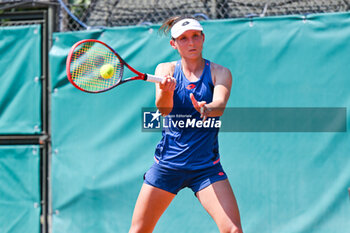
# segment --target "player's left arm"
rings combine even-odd
[[[212,102],[208,103],[204,101],[197,101],[191,93],[191,97],[190,95],[193,105],[197,111],[201,113],[201,117],[202,117],[204,121],[207,117],[216,117],[221,116],[224,112],[227,102],[229,98],[232,84],[232,75],[229,69],[217,64],[212,63],[212,75],[214,86],[213,97]]]

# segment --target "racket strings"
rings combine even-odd
[[[123,72],[123,66],[118,58],[110,49],[99,43],[95,42],[85,42],[78,46],[74,51],[72,55],[71,65],[70,69],[72,81],[79,87],[87,91],[93,92],[97,92],[101,91],[106,90],[116,85],[121,79]],[[114,68],[114,72],[112,77],[108,78],[103,78],[100,73],[101,67],[106,64],[111,64]]]

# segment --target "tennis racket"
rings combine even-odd
[[[69,52],[66,63],[66,70],[68,79],[73,85],[73,86],[82,91],[92,93],[99,93],[104,92],[124,83],[135,80],[142,80],[157,83],[161,82],[164,78],[148,74],[139,72],[126,63],[110,46],[98,40],[92,39],[86,39],[80,41],[73,45]],[[137,76],[123,79],[123,72],[125,66]]]

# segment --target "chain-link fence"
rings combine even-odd
[[[172,0],[97,0],[85,1],[81,0],[80,4],[67,4],[68,8],[83,22],[92,27],[101,26],[112,26],[131,25],[153,23],[159,23],[172,16],[179,15],[190,15],[205,19],[215,19],[271,16],[297,14],[304,14],[330,12],[341,12],[350,10],[350,0],[277,0],[273,1],[251,0],[180,0],[176,1]],[[69,17],[62,17],[63,22],[61,30],[78,30],[82,28],[80,24],[69,19]]]
[[[48,2],[61,4],[58,16],[59,28],[60,31],[69,31],[80,30],[92,27],[106,27],[127,25],[148,24],[159,23],[172,16],[179,15],[189,15],[197,17],[201,19],[220,19],[233,18],[252,17],[275,16],[280,15],[303,14],[333,12],[344,12],[350,10],[350,0],[251,0],[176,0],[178,1],[170,0],[52,0]],[[2,0],[1,2],[15,2],[17,1]],[[45,2],[37,0],[36,2]]]

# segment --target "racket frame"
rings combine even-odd
[[[113,49],[110,46],[103,42],[99,40],[93,39],[85,39],[75,43],[71,48],[68,54],[66,62],[66,69],[67,77],[69,81],[73,86],[82,91],[90,93],[101,93],[109,90],[117,86],[130,81],[135,80],[142,80],[156,83],[160,82],[164,79],[163,78],[148,74],[139,72],[122,59],[122,57]],[[120,61],[122,66],[124,66],[124,65],[137,76],[132,77],[124,79],[123,78],[123,73],[121,79],[114,85],[108,88],[98,91],[90,91],[83,89],[76,84],[72,79],[70,70],[72,57],[75,50],[81,44],[89,42],[99,43],[103,45],[109,49],[109,50],[115,54]]]

